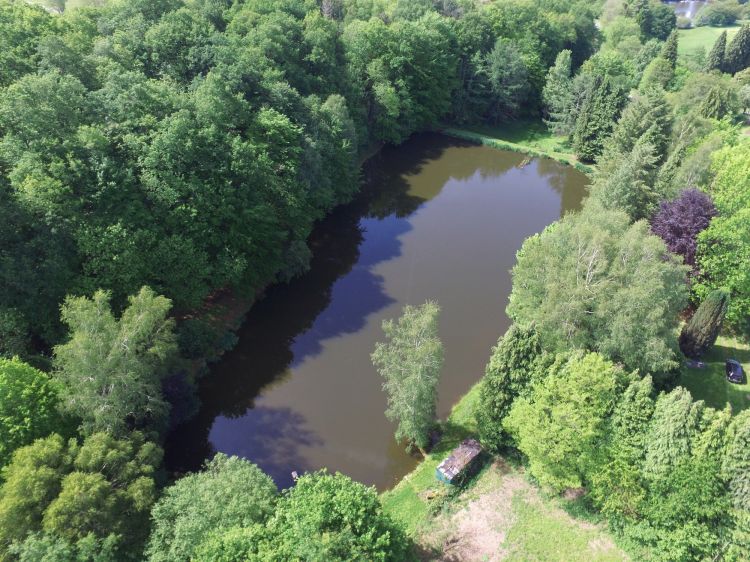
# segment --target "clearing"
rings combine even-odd
[[[701,369],[684,368],[682,374],[680,385],[688,389],[696,400],[704,400],[707,405],[717,409],[723,409],[727,403],[731,404],[734,414],[750,406],[750,384],[747,380],[747,375],[750,370],[750,346],[735,339],[723,336],[718,338],[716,344],[704,358],[705,368]],[[730,383],[726,380],[725,371],[725,360],[730,358],[735,359],[741,362],[746,375],[746,383],[742,385]]]
[[[606,562],[628,560],[627,556],[613,541],[601,523],[582,520],[571,515],[579,507],[578,498],[545,498],[536,487],[529,483],[520,468],[513,468],[500,459],[486,465],[464,490],[460,491],[436,481],[435,470],[440,461],[463,439],[476,433],[473,412],[479,397],[479,385],[475,385],[454,408],[448,419],[443,425],[445,433],[442,440],[420,465],[393,489],[384,493],[381,498],[386,510],[395,518],[403,522],[419,547],[421,559],[449,562],[495,561],[560,561],[581,560]]]

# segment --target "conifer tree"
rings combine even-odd
[[[723,31],[716,40],[706,60],[705,69],[708,72],[715,70],[722,72],[725,66],[725,61],[727,41],[727,32]]]
[[[571,75],[571,50],[563,50],[557,55],[554,66],[549,69],[542,95],[543,101],[549,119],[545,121],[550,129],[557,133],[561,132],[566,115],[570,110],[574,100],[573,87],[573,81]]]
[[[691,444],[699,429],[699,424],[703,407],[703,402],[694,402],[690,393],[681,386],[667,394],[661,394],[656,401],[654,412],[649,425],[646,431],[645,452],[643,471],[645,477],[652,481],[665,477],[676,467],[690,458],[691,450]]]
[[[610,138],[606,143],[604,153],[598,162],[600,170],[605,174],[610,172],[609,167],[619,165],[619,161],[633,150],[638,143],[644,143],[652,145],[659,165],[665,160],[669,145],[672,128],[672,110],[662,89],[654,87],[648,89],[643,93],[637,94],[624,110]]]
[[[730,499],[733,505],[731,516],[733,521],[730,546],[727,559],[736,559],[741,560],[750,550],[750,410],[744,410],[734,416],[728,431],[727,442],[722,467],[722,475],[728,486]]]
[[[678,37],[677,30],[673,30],[662,47],[660,56],[669,62],[672,68],[675,69],[677,65],[678,47]]]
[[[653,145],[640,141],[633,149],[631,153],[624,155],[618,159],[616,167],[608,166],[608,173],[598,173],[590,191],[592,198],[598,200],[605,209],[625,211],[633,221],[649,217],[652,213],[661,197],[654,189],[654,181],[656,157]]]
[[[602,152],[605,141],[610,135],[626,101],[626,93],[623,88],[608,76],[596,78],[594,86],[585,100],[578,117],[572,137],[573,144],[576,155],[583,161],[593,162]]]
[[[492,450],[496,450],[505,443],[506,437],[502,427],[502,422],[510,410],[514,400],[527,388],[537,368],[542,350],[539,334],[532,327],[524,328],[513,323],[494,349],[481,384],[480,397],[480,405],[477,411],[477,423],[482,444]]]
[[[750,67],[750,24],[744,24],[729,44],[727,48],[725,59],[725,71],[734,74]]]
[[[698,359],[712,347],[718,336],[729,304],[729,293],[723,289],[717,289],[709,294],[699,307],[693,316],[684,327],[679,338],[680,348],[684,355],[691,358]]]

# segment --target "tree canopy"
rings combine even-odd
[[[567,215],[559,222],[527,240],[518,254],[517,264],[513,270],[513,287],[507,312],[515,322],[535,324],[545,347],[562,351],[572,348],[589,349],[644,373],[664,371],[675,365],[675,330],[678,314],[686,304],[687,290],[685,282],[686,269],[667,250],[663,242],[649,232],[646,222],[631,223],[623,211],[605,210],[594,204],[588,204],[581,213]]]

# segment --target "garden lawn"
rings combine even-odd
[[[706,56],[719,36],[725,29],[727,32],[727,41],[729,42],[739,29],[739,25],[727,27],[713,27],[705,26],[679,30],[678,55],[686,59],[693,58],[700,54],[701,49]]]
[[[729,383],[726,379],[724,361],[729,358],[736,359],[742,363],[746,376],[750,370],[750,345],[727,337],[719,337],[715,346],[703,359],[706,364],[705,369],[696,369],[684,368],[682,374],[681,385],[688,389],[695,399],[705,400],[706,405],[722,410],[728,402],[735,413],[750,407],[750,385],[747,381],[742,385]]]

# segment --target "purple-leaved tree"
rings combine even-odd
[[[717,211],[710,197],[698,189],[691,188],[682,191],[678,197],[671,201],[663,201],[652,219],[651,230],[658,236],[664,240],[669,250],[674,253],[683,257],[684,263],[690,266],[695,270],[695,257],[698,234],[707,227]]]

